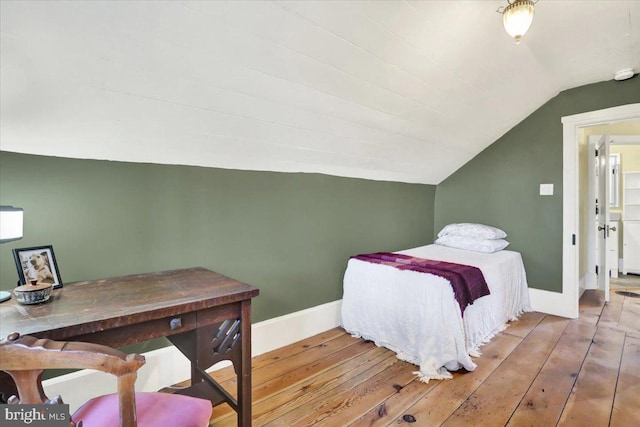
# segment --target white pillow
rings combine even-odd
[[[470,223],[461,223],[455,224],[456,223],[445,226],[438,234],[438,237],[442,237],[446,235],[453,235],[471,237],[479,239],[503,239],[508,235],[504,231],[498,228],[482,224]]]
[[[501,250],[507,247],[510,243],[503,239],[478,239],[466,236],[446,235],[439,238],[434,243],[441,245],[456,248],[488,253],[493,253]]]

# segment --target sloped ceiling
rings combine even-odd
[[[519,46],[505,33],[497,9],[507,1],[300,1],[204,2],[170,1],[1,2],[1,91],[0,149],[10,151],[71,157],[209,166],[239,169],[308,172],[436,185],[548,100],[564,89],[613,78],[614,71],[632,67],[640,71],[640,1],[539,1],[531,30]]]

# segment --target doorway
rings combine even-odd
[[[623,253],[623,223],[622,219],[624,195],[623,178],[626,173],[640,171],[640,120],[633,120],[613,124],[586,127],[579,129],[579,213],[580,219],[579,258],[580,296],[585,290],[598,289],[607,292],[603,297],[608,302],[609,292],[605,290],[604,281],[614,283],[623,269],[622,259]],[[610,164],[607,176],[611,184],[606,186],[607,198],[611,201],[606,205],[611,214],[605,219],[605,210],[602,205],[605,198],[598,194],[599,183],[596,166],[598,163],[597,158],[602,158],[604,150],[599,149],[599,156],[595,154],[597,146],[603,135],[608,135]],[[608,248],[603,245],[602,234],[606,234]]]
[[[563,128],[563,256],[562,293],[548,298],[550,304],[553,308],[553,313],[565,317],[578,318],[578,301],[581,294],[579,264],[580,260],[579,251],[580,246],[579,233],[580,228],[579,207],[579,174],[580,170],[578,158],[580,129],[592,126],[605,125],[627,121],[640,120],[640,103],[636,103],[595,111],[568,116],[562,118]]]

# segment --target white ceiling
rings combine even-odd
[[[380,180],[437,184],[562,90],[612,78],[616,70],[632,67],[640,71],[640,1],[539,1],[531,30],[519,46],[503,31],[501,16],[495,12],[505,1],[389,1],[123,2],[2,1],[0,13],[1,88],[0,149],[10,151],[71,157],[209,166],[238,169],[315,172]]]

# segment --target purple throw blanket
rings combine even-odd
[[[476,267],[453,263],[418,258],[402,254],[393,253],[379,252],[380,253],[362,254],[351,257],[351,258],[373,263],[381,264],[391,266],[401,270],[408,270],[432,274],[444,278],[450,282],[456,299],[460,307],[463,316],[465,308],[479,298],[491,294],[484,277],[480,269]]]

